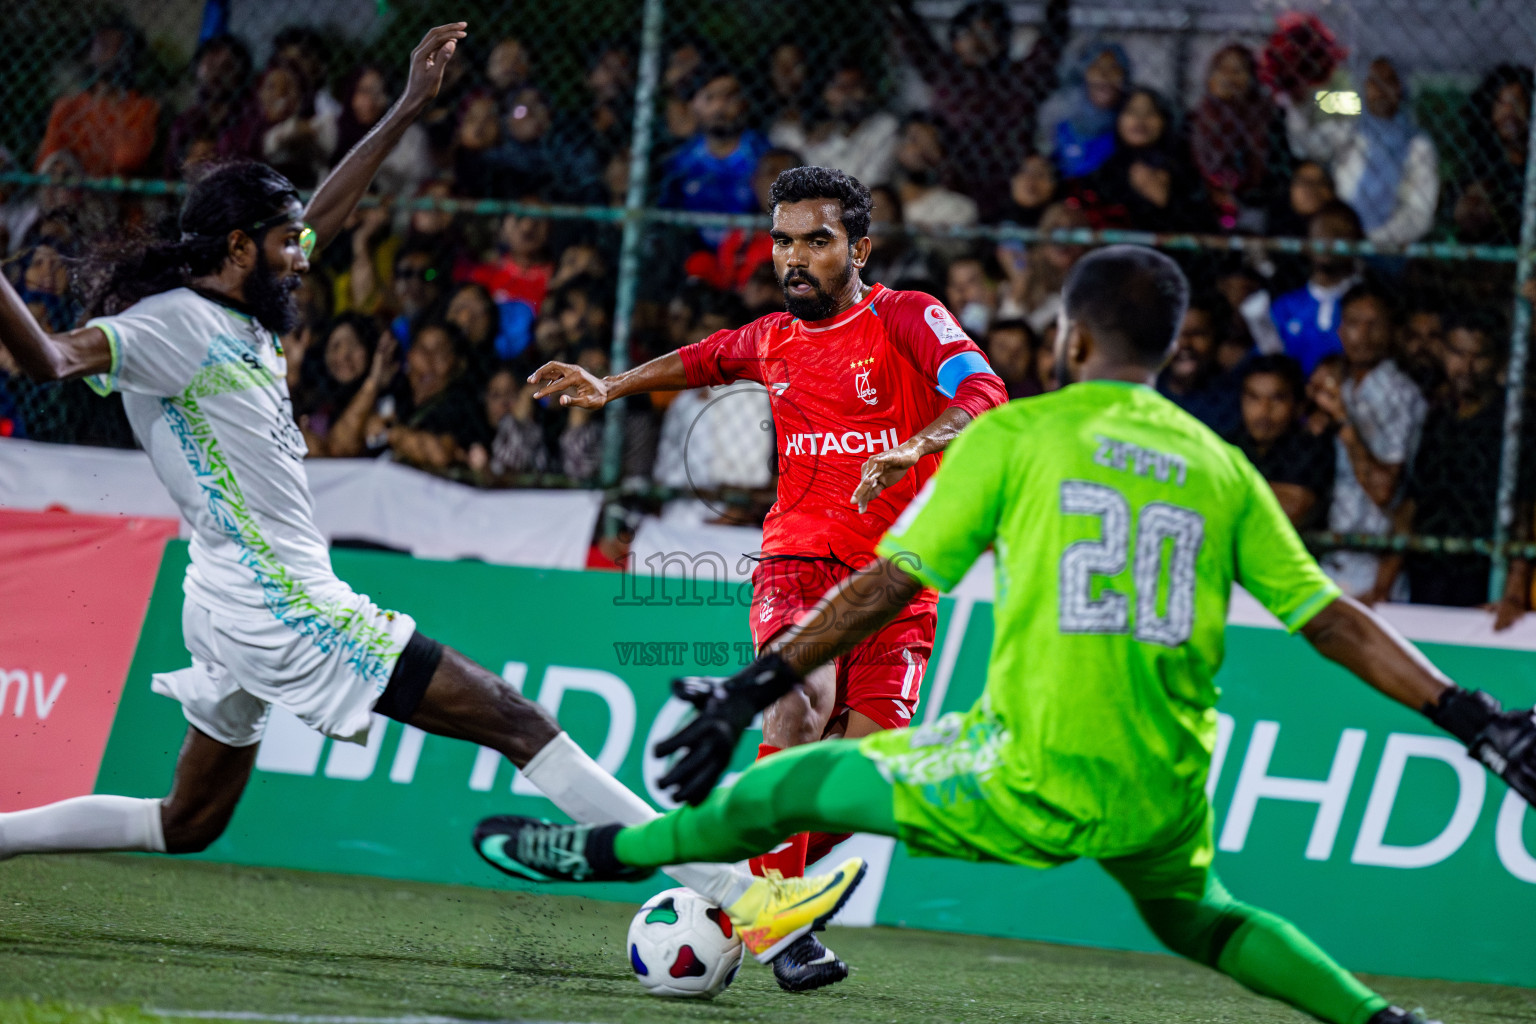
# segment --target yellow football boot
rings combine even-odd
[[[865,874],[866,864],[862,858],[854,857],[846,860],[829,873],[810,877],[784,878],[775,875],[756,879],[743,896],[725,908],[745,945],[760,962],[767,963],[798,938],[824,926],[845,903]]]

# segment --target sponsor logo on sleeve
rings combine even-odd
[[[946,344],[959,341],[968,340],[968,336],[962,327],[956,322],[942,305],[936,303],[928,306],[924,313],[924,319],[941,344]]]

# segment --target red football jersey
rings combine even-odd
[[[878,540],[937,468],[940,455],[925,456],[898,484],[883,491],[861,516],[852,496],[867,457],[902,443],[954,404],[975,416],[1006,400],[1006,391],[978,347],[938,300],[922,292],[890,290],[876,283],[862,301],[830,320],[805,323],[786,313],[773,313],[737,330],[721,331],[679,350],[690,386],[719,385],[746,378],[766,385],[777,434],[778,499],[765,520],[764,553],[833,556],[856,566],[868,561]]]

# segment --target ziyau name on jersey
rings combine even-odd
[[[784,435],[783,455],[871,454],[893,448],[900,443],[895,427],[891,427],[874,434],[866,431],[849,430],[840,434],[833,431],[789,434]]]
[[[1180,488],[1185,485],[1188,465],[1182,456],[1163,452],[1096,434],[1097,447],[1092,460],[1099,466],[1145,477],[1151,476],[1160,483],[1175,482]]]

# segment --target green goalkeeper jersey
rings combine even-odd
[[[1241,452],[1147,386],[1100,380],[1010,404],[979,417],[949,448],[941,468],[880,543],[878,551],[930,586],[948,591],[990,545],[996,559],[995,633],[984,694],[973,710],[930,745],[964,755],[968,767],[915,765],[931,742],[916,735],[901,744],[910,780],[943,779],[952,791],[929,795],[950,804],[986,803],[985,821],[1007,825],[994,844],[1025,843],[1051,858],[1124,856],[1155,845],[1206,813],[1204,787],[1215,742],[1217,686],[1231,586],[1237,581],[1294,632],[1340,593],[1308,554],[1267,484]],[[962,776],[976,792],[967,797],[952,790]]]

